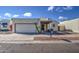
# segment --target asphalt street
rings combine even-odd
[[[79,41],[65,42],[67,41],[41,41],[43,42],[39,41],[25,41],[27,42],[23,41],[19,41],[18,43],[18,41],[10,42],[10,41],[6,43],[4,42],[1,43],[0,41],[0,53],[79,53]]]

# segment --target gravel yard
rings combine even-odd
[[[49,36],[39,35],[35,37],[34,36],[34,40],[43,40],[41,41],[48,40],[59,40],[57,41],[62,40],[66,40],[64,41],[73,40],[79,40],[79,34],[68,34],[64,35],[54,35],[50,36],[49,34]]]

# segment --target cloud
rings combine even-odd
[[[11,14],[9,13],[5,13],[4,16],[9,17],[11,17]]]
[[[63,9],[60,7],[58,7],[54,10],[58,12],[63,12]]]
[[[50,6],[49,8],[48,6],[48,11],[50,11],[54,9],[54,6]]]
[[[33,13],[28,12],[24,13],[24,16],[28,16],[29,17],[33,15],[31,14]]]
[[[15,15],[17,14],[13,15],[14,18],[19,17],[19,15]]]
[[[74,8],[71,6],[67,6],[62,8],[65,10],[72,10]]]
[[[59,12],[64,12],[66,10],[72,10],[74,8],[71,6],[50,6],[49,8],[48,6],[48,11],[52,11]]]
[[[64,19],[64,17],[63,16],[59,16],[58,19]]]
[[[64,21],[68,19],[68,18],[63,16],[59,16],[58,18],[60,21]]]

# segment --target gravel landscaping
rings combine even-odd
[[[42,35],[34,37],[34,40],[43,40],[41,41],[48,40],[59,40],[57,41],[62,40],[79,40],[79,34],[68,34],[64,35],[55,35],[49,36],[51,35],[47,36],[42,36],[44,35],[40,36]]]

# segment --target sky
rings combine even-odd
[[[0,6],[0,17],[1,19],[12,18],[41,18],[39,17],[52,18],[53,20],[60,21],[69,20],[77,18],[79,18],[79,6]]]

